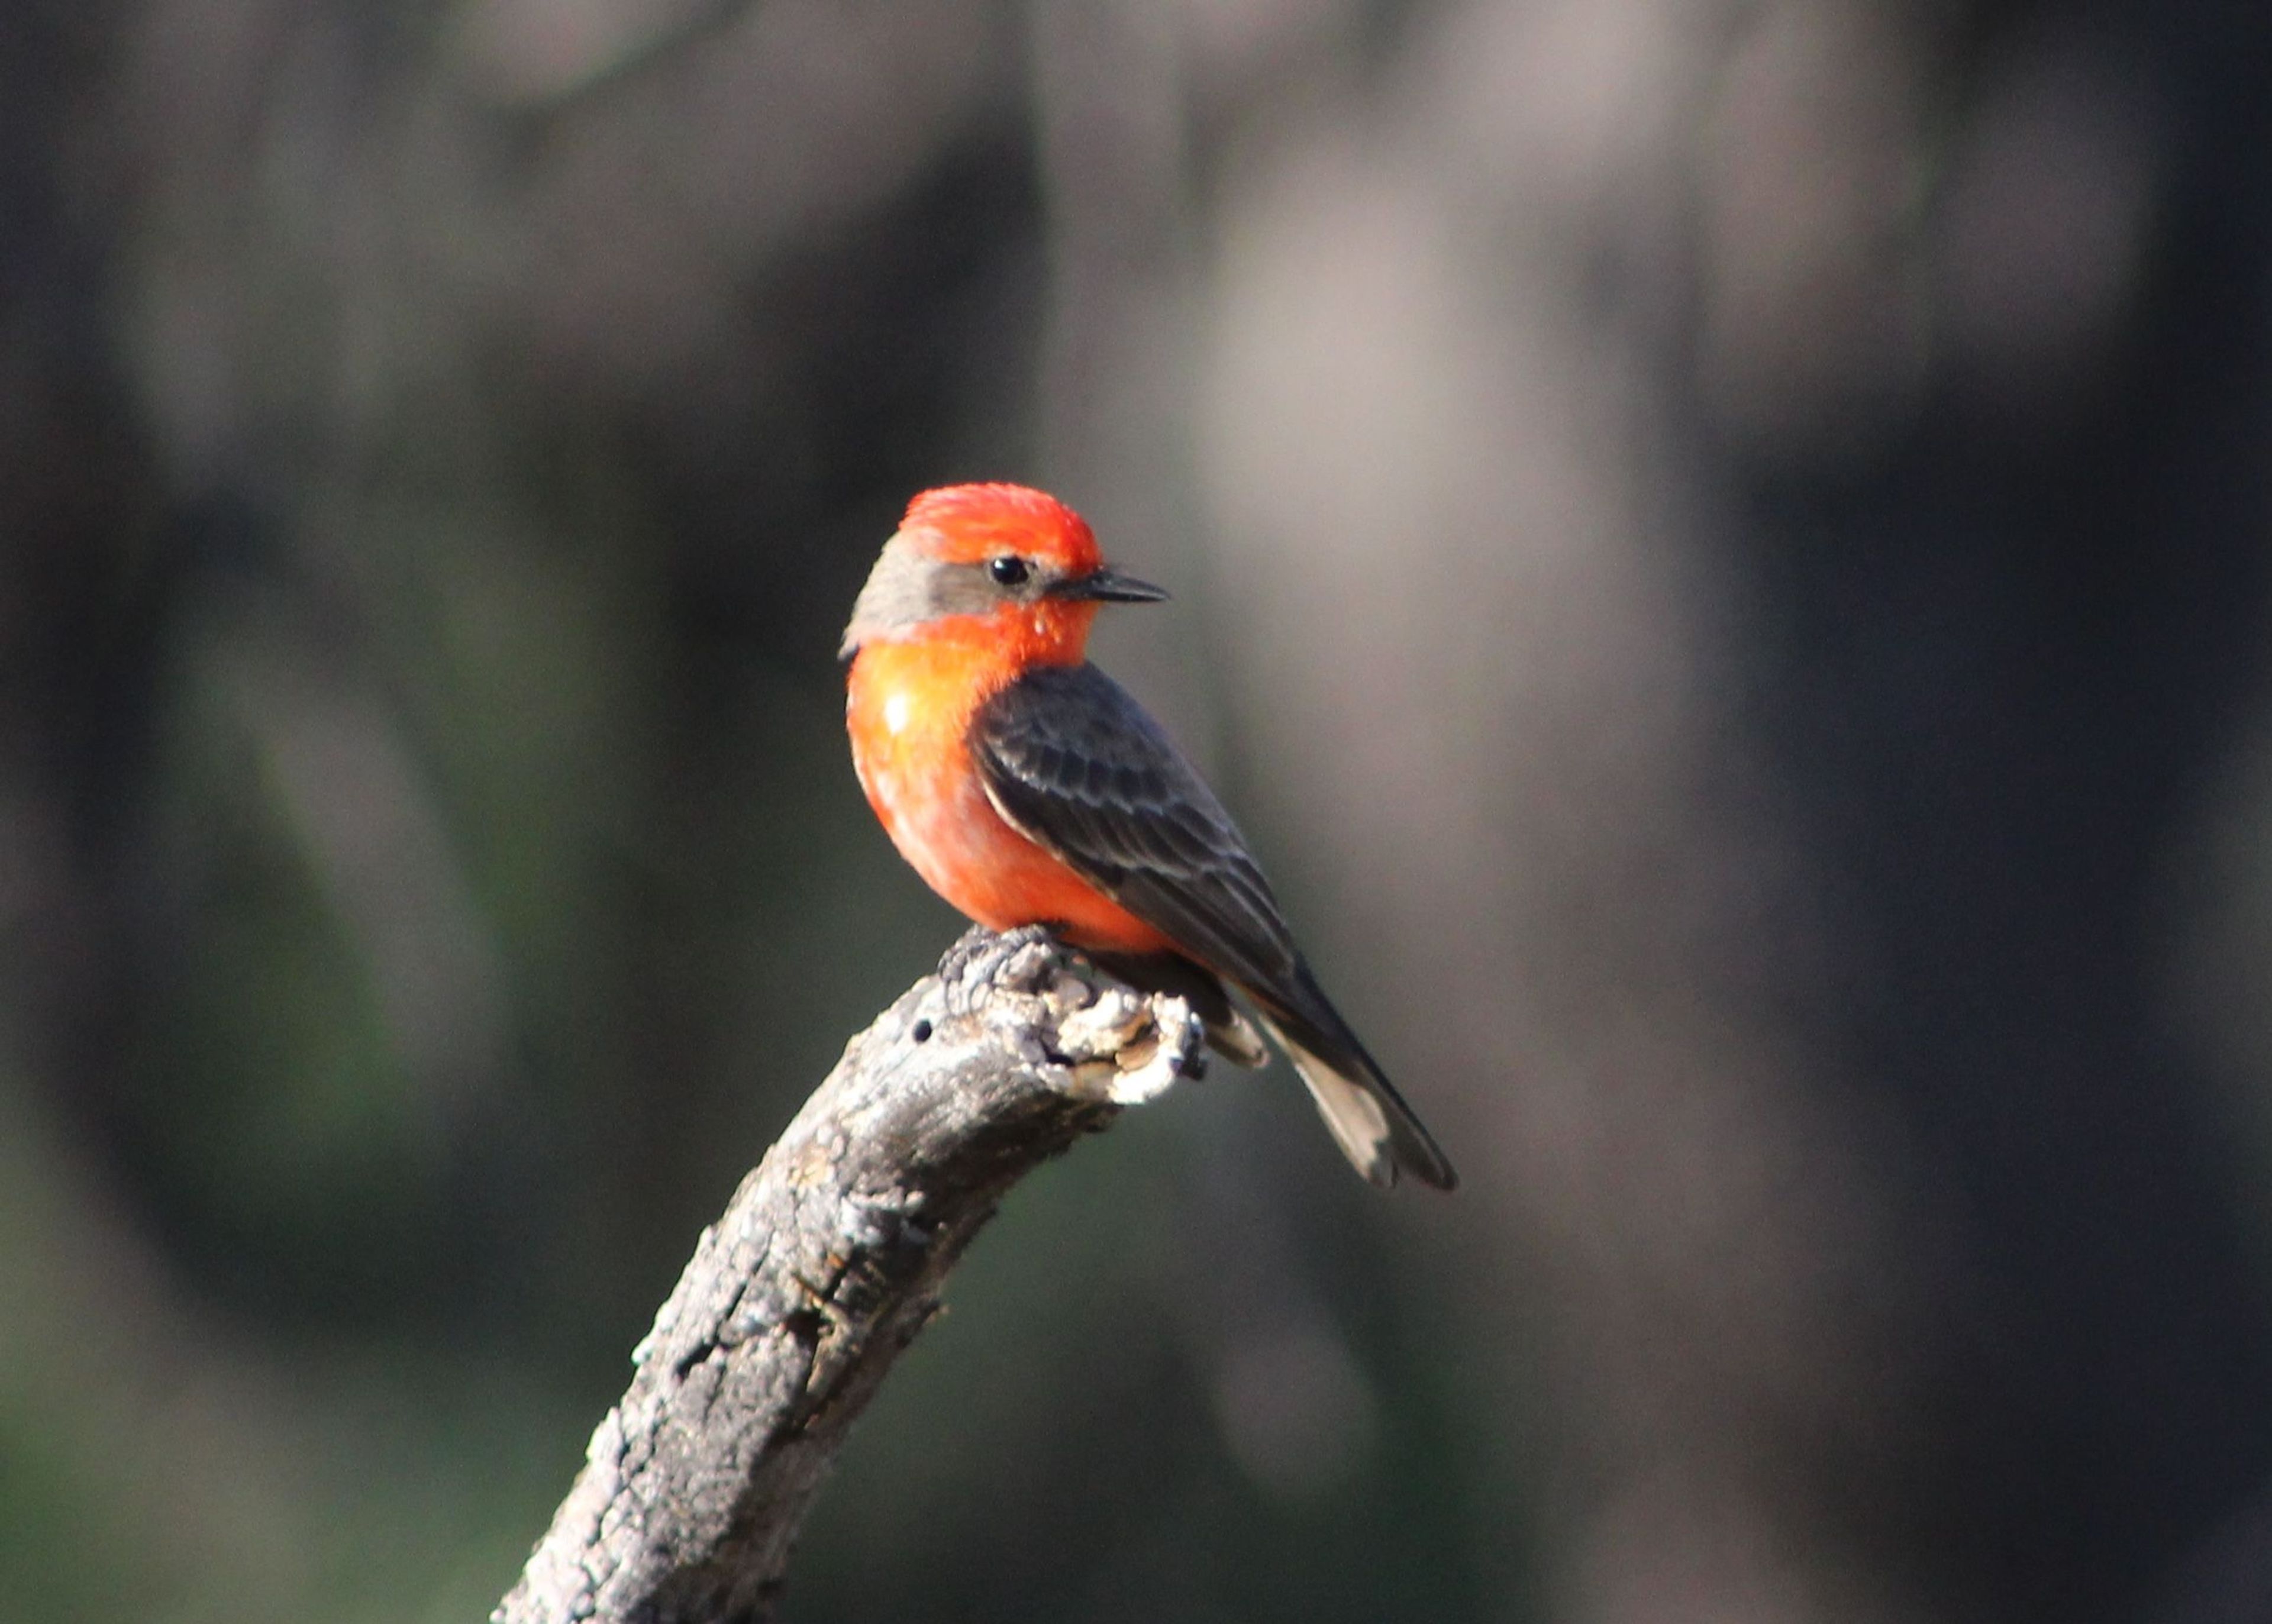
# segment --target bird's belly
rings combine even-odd
[[[1168,947],[1167,939],[1103,894],[1005,820],[992,805],[975,771],[965,765],[955,772],[910,773],[905,761],[863,761],[862,775],[875,809],[904,857],[935,891],[973,920],[997,931],[1033,924],[1051,924],[1076,946],[1129,952],[1154,953]]]

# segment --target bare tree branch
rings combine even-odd
[[[972,932],[858,1038],[712,1225],[634,1357],[632,1383],[592,1437],[586,1465],[492,1624],[592,1620],[658,1624],[757,1620],[770,1617],[796,1530],[850,1425],[934,1311],[945,1277],[1011,1186],[1026,1172],[1195,1067],[1204,1044],[1200,1023],[1183,999],[1133,993],[1039,932]]]

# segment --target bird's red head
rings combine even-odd
[[[841,647],[848,656],[871,642],[943,639],[998,644],[1011,663],[1078,662],[1100,602],[1159,601],[1166,593],[1105,567],[1091,528],[1074,511],[1043,491],[1008,483],[977,483],[930,490],[913,498],[899,531],[888,541],[856,604]]]
[[[960,565],[983,564],[998,556],[1017,556],[1053,565],[1067,576],[1087,575],[1102,565],[1102,555],[1090,526],[1075,512],[1046,492],[1015,484],[995,483],[948,486],[921,492],[910,501],[900,531],[923,554],[944,562]]]

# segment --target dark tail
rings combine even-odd
[[[1275,995],[1241,986],[1259,1018],[1300,1074],[1334,1140],[1357,1171],[1377,1186],[1393,1186],[1401,1172],[1439,1190],[1456,1188],[1458,1176],[1434,1140],[1326,997],[1305,964],[1297,962],[1292,979]],[[1088,955],[1102,968],[1141,989],[1175,993],[1190,999],[1207,1027],[1211,1044],[1242,1066],[1257,1066],[1267,1060],[1267,1051],[1214,971],[1176,954],[1131,954],[1089,949]]]
[[[1297,968],[1298,991],[1308,1010],[1283,1007],[1257,998],[1257,1012],[1301,1075],[1329,1130],[1351,1164],[1371,1183],[1387,1187],[1403,1172],[1436,1190],[1455,1189],[1458,1176],[1431,1135],[1389,1081],[1303,965]]]

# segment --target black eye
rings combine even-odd
[[[987,566],[989,573],[994,582],[1005,587],[1014,587],[1024,584],[1029,578],[1029,566],[1024,559],[1014,556],[1002,556],[991,559]]]

